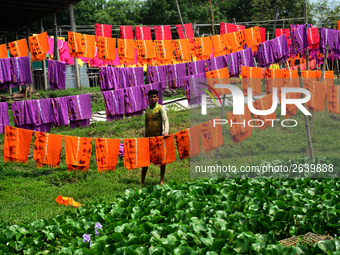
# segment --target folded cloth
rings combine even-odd
[[[7,48],[6,44],[1,44],[0,47],[0,58],[8,58],[8,55]]]
[[[329,84],[328,86],[327,84],[327,110],[330,112],[336,113],[340,114],[340,86],[338,85]]]
[[[69,170],[77,170],[88,171],[89,166],[91,157],[92,143],[92,138],[75,137],[71,136],[65,136],[65,149],[67,168]]]
[[[47,32],[44,32],[37,35],[30,36],[28,39],[30,48],[30,52],[32,53],[32,61],[41,60],[39,61],[47,59],[46,58],[46,53],[48,52],[49,48],[48,40],[47,36]]]
[[[97,55],[98,59],[112,61],[116,59],[116,38],[111,38],[98,36],[96,40],[97,42]],[[93,56],[92,58],[94,58],[94,53]]]
[[[129,114],[139,112],[145,109],[144,107],[143,98],[143,92],[139,85],[136,87],[132,87],[125,89],[124,90],[125,96],[124,94],[125,113],[125,114]]]
[[[304,88],[311,92],[311,98],[306,104],[308,110],[311,111],[324,111],[325,106],[326,92],[325,94],[326,88],[326,84],[321,82],[316,82],[318,81],[308,79],[305,83],[305,84]]]
[[[253,95],[256,95],[261,94],[262,86],[262,68],[251,67],[241,66],[241,73],[242,81],[241,79],[243,93],[244,95],[248,95],[248,87],[252,87],[252,91]]]
[[[213,53],[214,57],[222,56],[223,55],[227,54],[227,49],[226,51],[225,46],[224,37],[221,35],[216,35],[214,36],[210,36],[213,50]]]
[[[275,29],[275,37],[279,37],[280,36],[285,35],[287,40],[288,45],[292,44],[291,43],[290,30],[291,29]]]
[[[189,105],[198,104],[202,103],[201,102],[201,95],[206,93],[201,89],[203,89],[207,88],[202,84],[207,84],[206,73],[201,73],[199,74],[191,75],[183,78],[184,83],[185,85],[186,97],[188,101]]]
[[[42,99],[40,100],[31,100],[25,101],[25,124],[31,125],[31,129],[37,131],[46,132],[50,132],[50,129],[54,121],[53,115],[54,116],[51,99]]]
[[[24,101],[16,101],[12,102],[12,110],[14,125],[17,126],[21,126],[26,124],[25,119],[25,105]]]
[[[11,57],[23,57],[28,56],[28,48],[26,39],[22,39],[13,42],[9,42],[8,45],[8,50]]]
[[[199,38],[194,38],[194,44],[196,55],[199,60],[201,59],[205,59],[209,58],[212,54],[212,48],[211,41],[210,37],[197,37]]]
[[[191,127],[189,128],[190,146],[190,157],[193,157],[199,154],[200,154],[201,150],[200,137],[200,127],[198,124],[197,126]]]
[[[292,49],[293,53],[297,54],[305,51],[305,50],[309,45],[307,35],[307,31],[305,26],[303,26],[296,28],[297,29],[291,31],[292,47]]]
[[[238,77],[240,72],[239,67],[239,56],[238,52],[234,52],[230,54],[224,56],[225,60],[225,61],[229,67],[229,76],[232,77]],[[226,77],[220,77],[223,78],[228,78]],[[230,65],[229,63],[230,61]]]
[[[215,121],[211,120],[206,122],[199,125],[200,132],[202,145],[203,149],[204,150],[206,154],[211,151],[211,150],[220,146],[223,145],[223,141],[222,130],[221,125],[215,125],[215,127],[212,126],[214,126],[214,122]]]
[[[68,101],[68,109],[69,113],[70,125],[73,128],[81,126],[89,126],[90,124],[90,120],[92,116],[91,107],[91,99],[90,94],[82,94],[84,95],[70,96],[67,97]]]
[[[273,53],[271,41],[267,41],[258,45],[258,62],[260,67],[268,67],[274,62],[274,58]]]
[[[120,139],[111,139],[95,138],[96,157],[98,172],[107,172],[105,171],[115,170],[117,164],[120,146]]]
[[[99,67],[99,71],[100,87],[102,91],[107,90],[118,89],[118,79],[116,69],[113,67]]]
[[[157,60],[159,64],[168,64],[172,63],[173,56],[172,41],[173,40],[155,40],[154,42],[154,46],[156,50],[156,54]]]
[[[55,201],[59,204],[72,206],[76,208],[83,205],[81,205],[81,204],[75,201],[74,201],[72,197],[64,197],[61,195],[57,197]]]
[[[260,30],[258,26],[254,27],[253,27],[243,30],[246,42],[248,48],[251,48],[258,45],[260,42],[261,44],[261,39]]]
[[[172,40],[173,48],[173,52],[174,58],[178,61],[187,61],[191,60],[190,49],[189,39],[181,39],[177,40]]]
[[[260,110],[267,110],[271,109],[273,102],[272,97],[273,99],[273,94],[269,94],[264,97],[253,102],[253,105],[255,109]],[[254,119],[261,120],[263,121],[259,124],[259,130],[261,131],[268,127],[272,125],[272,123],[271,121],[276,119],[276,117],[275,110],[274,112],[268,115],[258,115],[254,114]]]
[[[144,81],[144,74],[143,67],[130,67],[125,69],[127,69],[127,87],[131,87],[136,86],[143,85]]]

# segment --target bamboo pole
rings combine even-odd
[[[71,30],[72,32],[76,32],[76,27],[74,13],[73,8],[73,4],[71,3],[70,2],[69,7],[70,14]],[[79,90],[80,88],[80,77],[79,73],[78,58],[75,57],[74,60],[75,75],[76,81],[76,85]]]
[[[60,60],[59,56],[58,41],[58,32],[57,23],[56,14],[54,11],[53,16],[53,24],[54,40],[54,55],[53,59],[56,60]]]
[[[310,132],[308,119],[306,115],[304,115],[305,128],[306,130],[307,145],[309,152],[309,156],[312,158],[314,158],[314,155],[312,145],[311,136]],[[299,83],[301,88],[305,88],[303,86],[302,74],[300,66],[298,66]]]
[[[180,19],[183,29],[186,40],[187,39],[187,35],[184,24],[181,14],[178,2],[179,1],[175,0],[178,12]]]
[[[43,77],[44,79],[44,88],[46,92],[47,89],[47,82],[46,67],[46,60],[42,60]],[[41,18],[40,23],[40,32],[42,33],[44,32],[43,21]]]
[[[17,42],[18,38],[18,32],[19,31],[15,30],[15,39]],[[22,88],[20,84],[19,87],[19,93],[20,93]],[[28,37],[27,36],[27,38],[28,38]],[[28,43],[28,45],[29,45],[29,44]]]

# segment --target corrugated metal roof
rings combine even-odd
[[[49,16],[53,14],[53,12],[57,12],[68,8],[70,3],[76,4],[82,0],[24,0],[0,0],[0,9],[2,14],[0,16],[0,35],[9,33],[22,28],[33,23],[37,22],[44,17]]]

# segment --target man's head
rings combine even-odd
[[[157,103],[159,98],[158,95],[159,94],[158,90],[153,89],[149,91],[148,94],[149,102],[153,104]]]

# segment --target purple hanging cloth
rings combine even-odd
[[[219,57],[215,57],[207,59],[206,60],[206,64],[208,71],[211,71],[224,68],[226,67],[226,63],[224,57],[225,56],[217,56]]]
[[[127,67],[128,78],[127,83],[127,87],[131,87],[143,85],[144,81],[144,74],[143,67],[129,67],[128,69]]]
[[[185,77],[185,83],[186,97],[188,101],[189,105],[200,104],[201,102],[201,95],[206,93],[200,88],[206,89],[204,88],[206,88],[202,83],[206,84],[206,73],[203,73],[199,74],[192,75]]]
[[[289,50],[287,40],[285,35],[283,35],[270,40],[272,47],[273,55],[275,63],[280,63],[284,62],[288,59],[289,55]]]
[[[301,26],[296,29],[291,31],[291,39],[292,43],[291,48],[292,46],[292,51],[296,54],[303,52],[304,52],[309,45],[308,40],[306,27],[305,26]]]
[[[36,131],[39,131],[49,133],[54,120],[53,116],[53,112],[51,99],[43,99],[41,100],[33,100],[25,101],[25,124],[29,124],[29,129]]]
[[[8,109],[7,102],[0,102],[0,132],[1,134],[4,133],[4,126],[8,126],[10,125],[9,120]]]
[[[99,67],[100,86],[102,91],[106,90],[117,89],[118,89],[118,82],[117,73],[114,67]]]
[[[118,85],[117,89],[120,89],[127,88],[128,80],[128,73],[127,69],[129,68],[122,68],[114,67],[114,71],[116,72],[117,82],[118,80]]]
[[[152,83],[161,82],[162,86],[162,89],[165,90],[166,88],[166,67],[164,66],[148,66],[147,69],[148,83]]]
[[[239,63],[238,52],[236,52],[226,55],[222,56],[225,58],[225,61],[229,67],[228,72],[229,70],[229,77],[238,77],[240,72]],[[229,61],[231,61],[230,64],[229,66]]]
[[[124,96],[125,110],[125,114],[127,117],[132,116],[138,116],[143,114],[144,107],[143,96],[143,92],[139,85],[138,87],[132,87],[125,89],[124,90],[125,94]]]
[[[251,48],[247,48],[243,50],[237,52],[238,54],[238,60],[239,66],[244,66],[255,67],[253,55],[252,49]],[[227,67],[226,65],[225,67]]]
[[[53,113],[53,118],[54,126],[68,125],[69,124],[68,111],[68,103],[67,97],[60,97],[58,98],[52,98],[51,101]]]
[[[19,80],[23,83],[21,84],[32,84],[32,77],[30,67],[30,61],[28,56],[26,57],[20,57],[19,60],[19,70],[21,79]]]
[[[196,61],[188,62],[186,63],[187,67],[187,71],[188,75],[192,75],[196,74],[205,73],[206,71],[205,64],[205,60],[198,60],[200,61]]]
[[[170,90],[172,90],[178,88],[184,87],[183,79],[180,79],[186,76],[187,76],[186,71],[186,65],[185,63],[181,63],[179,64],[167,65],[166,68],[168,84]]]
[[[125,112],[124,100],[125,96],[124,89],[120,89],[116,90],[102,91],[104,97],[105,107],[107,119],[107,122],[113,121],[115,120],[122,119]]]
[[[264,67],[266,68],[270,66],[274,61],[273,53],[271,44],[270,40],[265,42],[258,45],[258,59],[259,67]]]
[[[90,124],[90,120],[92,116],[91,107],[91,99],[90,94],[82,94],[84,95],[70,96],[67,97],[68,101],[68,108],[70,123],[70,127],[74,128],[84,126],[89,126]]]
[[[66,62],[54,60],[47,60],[48,64],[48,78],[51,90],[53,91],[63,89],[63,91],[66,87]]]
[[[1,87],[8,88],[9,88],[9,84],[11,81],[12,80],[11,75],[11,59],[9,58],[5,58],[7,59],[0,59],[1,66],[2,80],[0,81],[1,85]]]
[[[24,126],[26,124],[25,121],[25,105],[24,101],[14,101],[12,104],[12,109],[14,125],[19,128]]]

